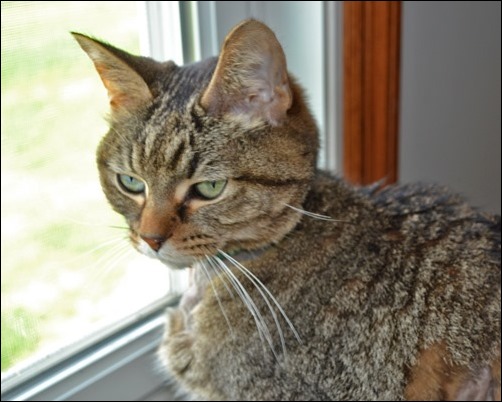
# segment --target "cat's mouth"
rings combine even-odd
[[[154,252],[150,249],[147,249],[145,254],[150,257],[155,258],[159,260],[166,265],[175,269],[193,268],[196,264],[202,260],[206,260],[211,257],[215,257],[223,260],[234,259],[240,261],[247,261],[260,256],[269,247],[251,251],[237,248],[231,248],[226,251],[220,249],[215,253],[209,253],[202,255],[183,255],[171,248],[163,248],[158,252]]]
[[[158,260],[167,266],[174,269],[182,269],[192,267],[196,261],[200,260],[200,257],[185,254],[181,252],[169,242],[165,242],[156,249],[133,233],[132,232],[130,238],[134,247],[142,254],[148,257]]]
[[[227,242],[222,238],[216,239],[212,236],[200,234],[186,236],[178,238],[175,236],[164,241],[152,241],[161,236],[142,236],[135,230],[131,228],[130,235],[130,239],[134,247],[142,254],[158,260],[167,266],[176,269],[183,269],[193,267],[197,262],[209,260],[213,258],[225,261],[245,261],[253,259],[260,256],[263,252],[270,248],[271,244],[264,242],[251,241],[246,242],[234,240]]]
[[[135,248],[141,253],[147,256],[158,260],[167,266],[174,269],[182,269],[194,267],[197,262],[208,258],[215,257],[223,260],[234,259],[240,261],[247,261],[258,257],[264,253],[270,246],[260,248],[253,250],[248,250],[243,248],[231,247],[225,247],[219,248],[215,245],[204,250],[191,250],[195,255],[187,255],[168,242],[165,242],[158,250],[154,250],[151,246],[137,237],[131,236]]]

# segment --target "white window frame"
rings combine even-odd
[[[164,312],[167,306],[176,306],[179,297],[170,297],[138,312],[120,325],[85,342],[65,349],[39,363],[26,367],[23,371],[2,382],[2,400],[22,401],[77,400],[89,401],[94,400],[147,400],[148,395],[164,386],[166,378],[162,373],[156,361],[155,352],[161,340],[164,322]]]
[[[2,375],[1,399],[21,401],[74,400],[148,400],[148,395],[158,389],[166,390],[166,376],[157,363],[155,353],[160,343],[164,324],[164,316],[166,308],[177,304],[179,294],[187,285],[187,275],[180,271],[171,271],[169,286],[166,290],[167,296],[156,301],[116,323],[61,349],[39,360],[23,362]],[[146,23],[141,25],[147,27],[140,35],[142,53],[160,60],[169,58],[183,64],[179,10],[177,1],[139,1],[139,11]]]
[[[171,296],[153,304],[116,326],[65,351],[33,367],[28,367],[18,374],[2,380],[1,400],[31,401],[46,400],[176,400],[176,395],[167,387],[166,378],[156,360],[155,354],[162,337],[165,307],[176,305],[178,298]],[[183,60],[189,62],[217,54],[228,28],[244,18],[255,17],[273,26],[267,11],[267,3],[274,3],[275,15],[286,15],[302,2],[226,1],[198,1],[180,2],[146,1],[142,10],[149,23],[149,28],[141,34],[143,48],[146,53],[159,60],[174,59],[179,63]],[[321,2],[323,31],[322,46],[323,60],[309,61],[322,63],[324,71],[319,78],[324,89],[321,127],[323,143],[323,168],[334,171],[340,171],[341,128],[340,51],[339,41],[340,23],[339,2]],[[185,275],[173,274],[171,290],[186,286]],[[175,55],[166,55],[165,41],[180,43]],[[180,19],[172,18],[173,13],[166,12],[167,8],[180,7]],[[290,31],[294,37],[295,31],[294,26]],[[185,47],[180,46],[184,37]],[[308,26],[312,21],[303,21]]]

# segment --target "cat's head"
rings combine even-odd
[[[91,58],[108,92],[111,107],[109,131],[98,146],[97,159],[102,187],[112,207],[127,219],[132,242],[139,251],[174,267],[184,267],[207,255],[215,255],[218,251],[255,250],[277,242],[294,228],[302,215],[288,206],[300,207],[307,193],[315,168],[318,143],[316,125],[307,107],[301,90],[288,74],[284,53],[273,32],[263,24],[253,19],[238,25],[228,34],[219,57],[182,67],[170,62],[160,63],[148,58],[133,56],[109,45],[80,34],[74,34],[79,44]]]

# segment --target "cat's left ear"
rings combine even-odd
[[[134,56],[126,52],[116,48],[108,44],[78,33],[71,33],[82,48],[92,60],[108,92],[112,115],[120,114],[124,112],[131,113],[144,106],[150,103],[153,98],[152,92],[150,88],[157,73],[160,68],[161,64],[149,58]]]
[[[283,50],[274,33],[264,24],[255,20],[246,20],[234,28],[226,37],[215,71],[208,87],[201,97],[201,106],[210,114],[220,116],[231,115],[249,120],[262,119],[273,125],[279,125],[285,118],[288,110],[292,104],[292,94],[289,82],[285,56]]]

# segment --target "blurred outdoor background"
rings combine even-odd
[[[1,326],[1,361],[2,373],[23,359],[32,360],[50,353],[120,319],[168,292],[169,281],[167,268],[138,255],[127,242],[127,231],[121,217],[112,212],[100,188],[95,161],[95,149],[107,128],[104,118],[108,109],[107,94],[91,62],[68,32],[75,31],[93,35],[135,54],[139,53],[141,18],[137,2],[85,1],[1,1]]]

